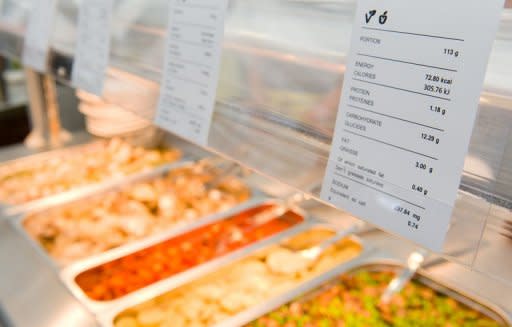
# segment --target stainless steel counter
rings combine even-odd
[[[0,293],[0,305],[8,319],[7,323],[17,327],[50,326],[71,326],[82,327],[97,326],[94,316],[85,309],[72,295],[61,281],[53,267],[36,249],[9,224],[7,220],[0,221],[0,260],[1,264]]]
[[[97,326],[94,316],[86,310],[84,306],[69,292],[45,257],[39,255],[39,253],[8,221],[0,219],[0,311],[5,316],[4,321],[0,320],[0,325],[25,327],[38,326],[75,326],[80,327]],[[0,162],[11,160],[49,150],[45,149],[36,150],[26,148],[23,143],[5,148],[0,151]],[[83,143],[91,139],[90,135],[84,132],[73,135],[72,144],[78,144]]]

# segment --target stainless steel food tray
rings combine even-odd
[[[61,268],[41,246],[41,245],[28,234],[23,226],[23,222],[32,214],[36,213],[40,213],[60,207],[69,205],[92,198],[98,197],[109,192],[114,192],[130,185],[140,182],[159,177],[172,170],[191,164],[191,161],[180,161],[175,163],[157,168],[147,172],[142,173],[125,178],[121,181],[110,181],[85,188],[76,189],[71,191],[62,193],[46,198],[37,201],[19,208],[16,212],[11,212],[11,216],[5,216],[4,219],[8,219],[17,231],[20,234],[31,244],[40,255],[46,258],[50,265],[57,269]]]
[[[129,308],[159,296],[215,271],[227,265],[245,258],[266,247],[277,244],[302,232],[315,228],[322,228],[336,230],[336,226],[321,221],[313,217],[309,217],[302,210],[297,208],[296,212],[304,214],[306,218],[304,222],[276,235],[234,252],[224,257],[219,258],[197,268],[192,269],[163,281],[152,285],[144,289],[134,292],[121,301],[112,304],[107,310],[101,311],[96,311],[98,320],[102,326],[114,327],[113,322],[117,315]],[[358,257],[352,260],[347,261],[336,268],[336,271],[345,271],[353,267],[358,262],[358,258],[362,257],[366,257],[374,251],[374,248],[356,236],[350,236],[351,239],[361,245],[362,250]],[[309,284],[312,280],[304,283],[304,285]],[[315,280],[320,277],[312,279]],[[263,203],[269,203],[268,201]]]
[[[152,171],[136,173],[128,176],[118,177],[113,177],[104,181],[76,187],[64,192],[35,200],[22,204],[13,205],[4,202],[0,202],[0,219],[11,217],[23,212],[35,210],[40,210],[47,207],[62,203],[63,200],[68,199],[72,200],[86,195],[95,193],[107,186],[113,186],[124,181]],[[35,162],[47,161],[57,157],[68,156],[85,148],[95,146],[99,146],[107,140],[96,140],[80,144],[30,155],[0,163],[0,175],[7,174],[11,172],[31,166]],[[157,167],[166,170],[191,159],[184,158],[178,161]]]
[[[176,236],[237,214],[245,210],[268,204],[278,204],[279,201],[266,198],[260,196],[256,197],[236,207],[224,212],[208,216],[198,222],[161,234],[152,236],[144,240],[130,244],[98,255],[71,265],[61,271],[61,277],[73,294],[93,312],[98,313],[109,310],[114,307],[125,307],[127,303],[131,303],[136,299],[151,297],[162,289],[170,290],[199,277],[237,259],[247,255],[267,244],[271,244],[282,237],[301,229],[307,218],[305,213],[299,208],[292,209],[304,217],[304,221],[281,232],[246,246],[220,257],[216,258],[196,267],[187,270],[116,299],[111,301],[96,301],[89,298],[75,282],[75,278],[81,273],[95,267],[138,251]]]
[[[9,219],[10,221],[18,231],[21,234],[34,246],[39,253],[48,259],[48,260],[57,270],[64,267],[54,261],[46,251],[25,230],[23,226],[24,220],[28,218],[30,214],[36,213],[40,213],[60,207],[73,205],[75,203],[102,196],[103,194],[122,190],[131,185],[160,177],[175,169],[181,168],[195,163],[192,161],[180,161],[175,163],[154,169],[153,170],[126,178],[121,181],[103,183],[90,188],[75,190],[44,199],[36,205],[34,204],[17,213]],[[214,214],[202,218],[192,223],[185,224],[180,224],[160,234],[156,234],[147,238],[144,238],[108,251],[106,253],[121,251],[126,247],[130,248],[138,244],[144,245],[151,241],[168,237],[170,234],[181,233],[186,230],[197,227],[207,222],[221,214]],[[249,185],[251,192],[251,199],[235,207],[247,205],[255,201],[260,201],[265,198],[263,194]]]
[[[66,154],[71,153],[78,151],[84,147],[93,145],[97,143],[99,144],[104,141],[86,141],[86,142],[79,144],[61,148],[28,155],[19,157],[19,158],[4,161],[0,163],[0,175],[7,174],[17,170],[21,169],[26,166],[30,166],[32,162],[37,161],[46,161],[57,156],[62,156]],[[8,215],[7,211],[14,208],[21,208],[26,204],[13,205],[0,201],[0,218],[3,216]]]
[[[277,309],[281,306],[294,300],[301,296],[307,296],[315,292],[315,289],[328,285],[336,280],[340,275],[357,271],[362,269],[376,271],[389,271],[398,272],[405,268],[404,264],[398,260],[387,257],[380,251],[369,257],[363,257],[361,256],[354,261],[349,269],[344,269],[340,266],[317,278],[303,285],[280,297],[267,302],[260,306],[254,307],[219,324],[214,327],[242,326],[251,322],[264,315]],[[468,293],[451,286],[428,275],[429,274],[420,268],[414,277],[414,279],[435,290],[452,298],[493,319],[504,326],[512,326],[512,318],[502,309],[483,299],[478,298],[476,295]]]

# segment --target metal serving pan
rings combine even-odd
[[[129,308],[147,301],[164,294],[177,288],[226,266],[227,265],[253,255],[257,250],[261,250],[270,246],[275,245],[305,231],[316,228],[325,229],[336,231],[336,227],[331,224],[327,224],[315,218],[306,216],[306,221],[279,234],[250,246],[237,251],[218,260],[215,260],[196,269],[190,270],[178,276],[170,278],[159,283],[133,293],[124,300],[113,304],[108,310],[97,312],[98,320],[102,326],[114,327],[113,321],[120,313]],[[366,257],[373,251],[372,247],[356,236],[350,236],[350,239],[361,245],[361,252],[359,256],[340,265],[334,270],[338,271],[345,271],[357,264],[359,257]],[[318,278],[316,278],[302,284],[299,288],[302,288]],[[301,210],[295,209],[300,213],[306,214]],[[275,299],[272,299],[266,302],[271,302]],[[234,316],[236,320],[238,316]]]
[[[93,187],[86,190],[76,190],[60,194],[50,198],[46,198],[36,205],[32,205],[28,208],[18,213],[10,219],[10,223],[33,245],[40,254],[47,258],[50,263],[58,270],[64,267],[55,261],[51,257],[41,246],[38,242],[31,237],[25,230],[23,223],[32,213],[40,213],[65,206],[71,206],[77,203],[100,197],[104,194],[112,192],[120,191],[136,183],[147,181],[164,176],[173,170],[194,164],[194,162],[188,161],[181,161],[176,163],[162,167],[157,168],[147,172],[126,178],[120,182],[108,182]],[[130,248],[138,244],[147,244],[153,240],[163,239],[172,234],[178,234],[206,223],[217,217],[222,217],[222,213],[208,215],[190,223],[179,224],[164,232],[147,237],[105,252],[106,253],[121,251],[126,247]],[[251,198],[246,202],[247,204],[242,203],[235,207],[242,207],[256,201],[260,201],[266,197],[263,194],[252,187],[248,184],[251,194]],[[80,263],[83,259],[78,261]]]
[[[60,207],[70,205],[93,198],[101,196],[106,193],[113,192],[120,190],[130,185],[162,176],[172,170],[191,164],[193,162],[187,161],[180,161],[175,163],[160,167],[147,172],[125,178],[121,181],[110,181],[85,188],[76,189],[71,191],[62,193],[30,203],[21,207],[9,216],[9,221],[19,233],[27,239],[27,240],[41,256],[47,259],[48,263],[56,269],[62,268],[41,246],[41,245],[28,234],[23,226],[23,222],[32,214],[36,213],[40,213]]]
[[[25,204],[13,206],[4,205],[4,212],[0,211],[0,218],[6,219],[30,213],[37,212],[64,205],[71,202],[77,201],[84,198],[93,196],[111,190],[119,189],[126,185],[146,180],[146,179],[169,172],[170,170],[179,168],[192,162],[186,158],[173,163],[163,165],[159,167],[151,169],[151,170],[120,178],[114,178],[106,181],[77,188],[57,194],[29,202]]]
[[[92,183],[88,185],[80,186],[71,189],[58,194],[48,196],[21,204],[12,205],[4,202],[0,202],[0,219],[12,216],[24,212],[34,210],[38,210],[52,205],[61,203],[68,193],[71,199],[89,194],[93,194],[107,185],[115,185],[126,179],[130,179],[131,176],[136,176],[142,173],[135,173],[127,177],[126,175],[120,178],[113,177],[97,183]],[[6,173],[13,172],[27,166],[31,166],[33,162],[47,161],[57,157],[72,156],[74,153],[82,151],[82,149],[90,147],[99,146],[107,140],[96,140],[80,144],[30,155],[7,161],[0,163],[0,173]],[[163,165],[158,168],[167,169],[173,166],[181,160],[175,162]],[[188,160],[184,158],[180,162]]]
[[[242,326],[251,322],[262,316],[275,310],[285,304],[297,299],[299,297],[304,296],[308,297],[314,295],[319,288],[334,282],[340,275],[353,273],[360,270],[398,272],[405,268],[404,264],[396,259],[384,258],[380,254],[369,258],[360,257],[349,269],[342,269],[339,267],[296,289],[279,298],[248,310],[214,327]],[[462,291],[434,278],[430,277],[427,272],[419,269],[413,279],[440,293],[448,296],[459,302],[464,304],[505,326],[512,326],[512,321],[510,316],[502,309],[485,300],[479,298],[475,295]]]
[[[4,161],[0,163],[0,173],[4,172],[7,174],[16,171],[22,167],[30,165],[33,161],[46,161],[56,156],[61,156],[78,151],[84,147],[92,145],[102,141],[91,141],[79,144],[61,148],[53,150],[45,151],[39,153],[22,156],[17,158]],[[0,218],[3,216],[9,215],[8,211],[16,207],[18,210],[26,204],[13,205],[0,201]]]
[[[177,274],[130,293],[117,299],[109,301],[96,301],[89,298],[75,282],[75,278],[81,273],[95,267],[130,254],[195,229],[235,215],[244,211],[264,205],[279,204],[279,201],[258,196],[248,201],[227,211],[209,216],[193,224],[162,234],[153,236],[139,242],[133,243],[70,265],[61,271],[61,278],[75,296],[93,312],[98,313],[110,310],[114,307],[124,307],[136,300],[150,298],[162,290],[167,291],[215,270],[224,265],[249,254],[263,246],[273,243],[280,238],[304,227],[307,217],[305,212],[298,208],[291,209],[305,220],[283,231],[243,247],[239,249]]]

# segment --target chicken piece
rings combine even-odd
[[[159,214],[167,217],[174,216],[177,210],[177,198],[175,194],[173,193],[168,193],[161,195],[158,199],[158,206]]]
[[[146,309],[141,311],[137,314],[137,320],[140,325],[145,326],[157,326],[165,320],[166,316],[166,312],[157,307],[153,307],[155,308]]]
[[[306,270],[311,263],[310,259],[304,257],[298,253],[289,250],[285,248],[280,248],[270,254],[267,258],[267,264],[273,272],[289,275],[294,274]]]
[[[114,326],[117,327],[137,327],[139,326],[136,319],[132,317],[123,317],[115,321]]]
[[[148,183],[140,183],[142,184],[137,184],[132,188],[130,192],[130,196],[135,200],[142,202],[156,202],[158,197],[156,192],[154,188]]]

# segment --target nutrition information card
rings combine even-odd
[[[111,27],[114,0],[85,0],[80,3],[76,35],[76,43],[72,74],[72,84],[76,87],[93,94],[101,96],[103,91],[105,75],[108,65],[110,51]]]
[[[228,0],[170,0],[169,22],[165,56],[159,101],[155,120],[156,124],[169,131],[201,145],[207,144],[214,107],[217,87],[224,29],[224,20],[228,4]]]
[[[51,37],[53,30],[53,24],[54,20],[56,3],[55,0],[34,0],[32,3],[32,7],[28,16],[23,48],[22,59],[23,64],[41,73],[45,73],[47,68],[48,60],[48,55]]]
[[[474,122],[491,47],[495,37],[504,0],[408,0],[359,0],[352,33],[351,50],[348,58],[341,101],[339,105],[334,136],[321,194],[322,199],[378,226],[402,236],[435,251],[441,251],[447,233]]]

